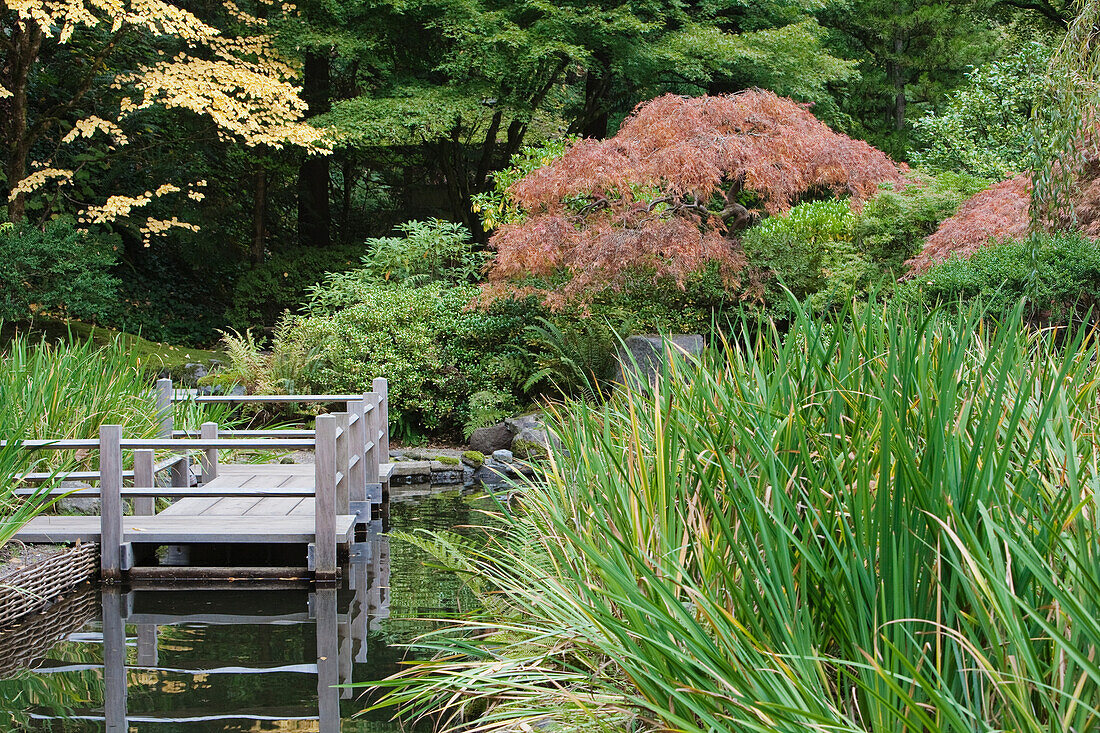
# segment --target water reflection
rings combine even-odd
[[[83,731],[318,731],[322,733],[398,730],[386,711],[352,719],[377,695],[372,689],[340,687],[381,679],[395,671],[404,651],[393,646],[427,629],[409,616],[439,616],[457,608],[461,594],[459,581],[424,564],[425,557],[411,546],[397,543],[392,564],[389,537],[377,521],[365,542],[357,543],[338,587],[321,588],[226,584],[218,587],[182,590],[151,586],[91,590],[35,619],[35,634],[28,634],[29,624],[0,634],[0,685],[0,730]],[[461,528],[471,522],[468,497],[452,492],[393,505],[390,521],[395,529]],[[395,587],[399,617],[391,618],[391,586]]]

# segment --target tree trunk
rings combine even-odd
[[[303,246],[328,246],[331,240],[329,195],[330,165],[328,156],[316,155],[306,158],[300,166],[298,180],[298,243]],[[305,56],[302,95],[308,106],[308,117],[326,113],[331,107],[330,59],[327,53],[311,52]]]
[[[584,106],[580,115],[570,126],[569,132],[590,138],[603,139],[608,135],[608,109],[607,96],[611,88],[610,69],[610,59],[606,53],[596,53],[586,73]]]
[[[265,253],[267,188],[266,171],[262,163],[258,163],[255,172],[254,219],[254,227],[251,248],[251,261],[254,267],[263,263]]]
[[[26,176],[30,145],[27,120],[28,108],[27,92],[29,75],[40,49],[43,38],[42,32],[37,24],[25,20],[14,23],[11,44],[14,50],[11,61],[11,96],[8,101],[10,111],[5,133],[5,140],[8,149],[6,175],[9,187],[14,186]],[[8,200],[7,209],[9,221],[19,223],[25,216],[26,197],[22,193]]]
[[[894,58],[889,65],[889,75],[895,93],[892,115],[893,122],[896,130],[901,131],[905,129],[907,103],[905,89],[905,75],[901,57],[904,50],[904,41],[899,36],[894,39]]]

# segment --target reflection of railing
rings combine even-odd
[[[352,561],[343,574],[347,584],[343,588],[319,587],[308,595],[291,591],[161,591],[139,590],[124,592],[116,585],[102,589],[102,633],[70,633],[70,641],[103,645],[103,665],[40,661],[32,666],[36,674],[78,673],[87,670],[101,670],[104,683],[104,709],[76,711],[64,719],[104,721],[107,732],[122,733],[133,723],[197,722],[227,720],[260,721],[317,721],[320,733],[338,733],[340,726],[340,700],[350,698],[355,690],[341,686],[353,682],[353,662],[367,662],[368,636],[375,621],[388,615],[388,542],[377,521],[372,524],[371,540],[353,546]],[[316,674],[318,699],[316,714],[300,707],[266,708],[259,706],[245,710],[171,710],[129,713],[127,680],[141,684],[135,672],[212,676],[225,675]],[[262,623],[280,625],[315,623],[317,659],[274,663],[226,664],[218,666],[213,658],[209,666],[160,663],[158,645],[159,629],[164,626],[205,624],[252,625]],[[33,710],[31,716],[38,719],[53,719],[45,710]],[[127,664],[127,647],[136,647],[135,663]],[[84,599],[96,599],[90,592]]]

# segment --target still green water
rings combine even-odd
[[[441,491],[393,502],[386,533],[378,525],[368,542],[359,543],[338,590],[226,588],[88,590],[72,597],[31,622],[0,634],[0,731],[138,732],[317,731],[321,733],[410,730],[384,711],[356,715],[380,694],[368,684],[394,673],[407,653],[402,646],[430,628],[432,623],[468,602],[455,575],[438,570],[424,553],[409,544],[390,540],[387,532],[443,528],[476,537],[491,502],[468,492]],[[342,690],[332,685],[349,683],[366,686]]]

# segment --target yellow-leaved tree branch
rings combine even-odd
[[[327,152],[323,131],[302,122],[307,107],[298,94],[296,65],[279,54],[266,30],[267,20],[244,11],[231,0],[224,0],[220,9],[233,29],[217,28],[181,7],[158,0],[0,0],[0,110],[3,114],[4,169],[8,220],[19,223],[26,216],[28,197],[50,188],[73,185],[74,169],[59,163],[64,146],[102,136],[111,150],[128,144],[135,135],[126,131],[127,120],[150,108],[185,110],[213,121],[221,141],[275,148],[294,146],[315,155]],[[201,201],[204,182],[166,183],[137,196],[113,194],[105,201],[87,206],[78,216],[85,224],[105,224],[122,218],[141,219],[143,207],[170,194]],[[37,64],[52,45],[75,44],[79,38],[83,58],[61,97],[44,106],[36,106],[32,86]],[[182,49],[130,68],[112,68],[111,61],[125,43],[136,40],[151,41],[155,47]],[[174,217],[137,221],[144,240],[174,228],[196,229],[195,225]],[[105,86],[114,94],[101,97],[116,100],[112,110],[102,109],[100,99],[89,100],[91,90]],[[277,12],[293,12],[292,6],[259,0]],[[42,145],[47,136],[57,137],[57,145]]]

